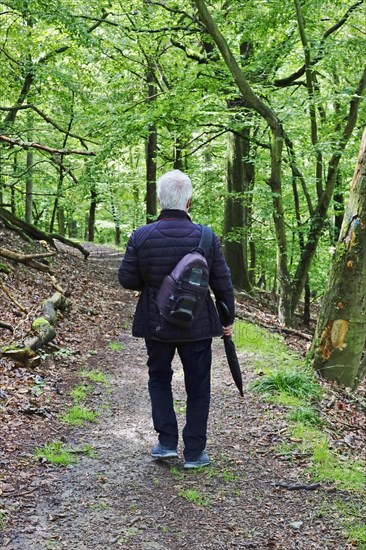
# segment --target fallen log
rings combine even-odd
[[[45,301],[42,306],[42,315],[34,320],[32,324],[32,329],[33,335],[27,336],[22,343],[5,346],[0,350],[2,356],[7,357],[28,366],[36,364],[39,359],[37,355],[37,351],[55,338],[56,334],[54,326],[57,320],[57,310],[64,310],[69,306],[70,302],[64,295],[59,292],[55,292],[53,296]]]
[[[47,252],[39,254],[34,254],[26,255],[22,254],[0,247],[0,256],[11,260],[20,263],[24,264],[35,269],[39,271],[46,272],[53,274],[54,271],[49,265],[38,262],[33,258],[43,258],[53,256],[57,253],[55,252]]]
[[[40,230],[34,226],[18,218],[9,211],[4,208],[0,206],[0,219],[10,222],[14,226],[20,228],[24,233],[33,239],[38,240],[44,240],[54,248],[55,246],[53,239],[46,233]]]

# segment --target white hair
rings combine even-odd
[[[157,193],[160,203],[162,209],[173,209],[186,210],[187,203],[192,195],[192,184],[190,178],[180,170],[176,169],[166,173],[159,178],[157,182]]]

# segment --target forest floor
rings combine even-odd
[[[212,402],[209,425],[208,451],[212,460],[211,466],[200,471],[183,471],[181,459],[155,461],[149,455],[156,438],[151,424],[144,342],[131,336],[131,325],[137,296],[118,287],[116,273],[120,257],[104,248],[100,256],[97,248],[88,261],[64,251],[53,261],[59,282],[71,297],[72,309],[59,317],[56,338],[57,350],[45,350],[40,365],[28,368],[0,358],[1,391],[0,398],[0,548],[6,550],[106,550],[116,548],[143,550],[213,550],[241,548],[268,549],[343,549],[356,547],[347,538],[335,507],[336,502],[357,506],[357,496],[322,481],[316,490],[305,490],[314,481],[307,470],[306,457],[298,460],[275,450],[288,439],[286,415],[283,408],[246,391],[242,400],[231,380],[220,338],[213,342]],[[27,316],[4,295],[0,296],[1,320],[16,326],[15,336],[23,336],[41,301],[53,293],[51,281],[45,275],[18,265],[12,275],[4,279],[12,293],[28,311]],[[365,413],[345,395],[331,390],[323,400],[323,413],[329,417],[328,429],[334,428],[334,440],[351,454],[359,454],[364,441],[364,424],[357,415]],[[86,405],[98,414],[96,420],[74,428],[59,418],[76,402],[75,394],[69,394],[77,385],[87,392]],[[35,449],[50,441],[63,443],[79,461],[66,467],[56,466],[34,455]],[[275,328],[275,316],[263,305],[242,299],[237,308]],[[180,428],[184,422],[184,381],[180,363],[175,359],[174,393]],[[252,354],[239,352],[245,388],[256,377]],[[26,251],[22,242],[3,229],[1,233],[1,246]],[[289,344],[303,352],[307,342],[300,335],[288,334]],[[0,344],[12,338],[10,333],[0,329]],[[303,484],[303,490],[289,490],[285,484]],[[100,379],[90,374],[104,372]],[[364,387],[359,394],[364,401]]]

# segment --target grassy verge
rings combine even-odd
[[[349,492],[351,503],[353,497],[357,504],[357,514],[351,504],[343,505],[341,501],[333,505],[333,512],[341,513],[342,522],[349,540],[363,548],[366,548],[365,498],[366,478],[364,464],[358,459],[341,453],[333,448],[331,438],[324,430],[326,426],[326,417],[321,415],[321,401],[323,390],[314,373],[304,360],[288,349],[280,336],[272,334],[268,331],[246,322],[238,321],[235,326],[235,341],[238,348],[254,354],[252,363],[258,377],[250,384],[249,389],[263,398],[284,408],[288,427],[287,434],[287,441],[276,449],[277,454],[285,454],[294,459],[299,458],[306,459],[307,471],[315,481],[332,483],[336,489]]]

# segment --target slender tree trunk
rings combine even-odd
[[[183,170],[183,165],[182,148],[180,142],[175,136],[174,141],[174,146],[173,157],[174,155],[173,167],[174,169]]]
[[[365,374],[365,368],[363,354],[366,342],[366,128],[362,140],[357,164],[350,191],[350,195],[335,255],[327,289],[319,316],[316,332],[312,346],[313,366],[323,377],[337,382],[342,385],[353,388],[357,387]]]
[[[228,193],[225,202],[224,225],[224,242],[225,256],[231,271],[231,275],[234,286],[239,289],[243,289],[247,291],[251,291],[251,285],[249,279],[246,254],[245,255],[244,234],[245,227],[244,210],[244,197],[245,187],[243,163],[243,138],[237,134],[229,132],[227,136],[227,189]]]
[[[343,221],[344,211],[344,196],[342,190],[341,178],[339,170],[337,174],[337,179],[336,190],[333,195],[334,215],[334,229],[333,242],[335,243],[338,241]]]
[[[88,219],[87,238],[88,242],[94,242],[95,236],[95,218],[97,203],[98,196],[95,184],[94,182],[91,182],[90,191],[90,203]]]
[[[151,124],[149,128],[149,133],[146,142],[146,222],[151,223],[156,217],[157,211],[156,173],[157,174],[156,166],[157,148],[157,129],[155,124]],[[153,69],[150,68],[147,75],[148,85],[148,101],[150,104],[155,101],[156,93],[156,89]]]
[[[27,171],[26,176],[25,214],[25,221],[31,225],[33,221],[33,171],[32,169],[34,161],[34,156],[33,151],[31,148],[27,150],[26,157],[26,167]],[[31,112],[27,110],[27,124],[28,128],[27,135],[28,142],[32,142],[33,126],[33,116]]]

